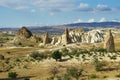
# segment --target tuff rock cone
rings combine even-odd
[[[21,30],[20,28],[17,34],[18,37],[23,39],[26,38],[30,38],[32,36],[32,32],[27,29],[26,27],[22,27]]]
[[[108,30],[108,31],[105,42],[105,46],[104,46],[107,51],[109,52],[110,51],[114,51],[115,50],[114,39],[113,34],[112,36],[111,30]]]
[[[62,44],[65,45],[69,44],[70,43],[69,34],[68,28],[66,28],[64,34],[62,36]]]
[[[50,43],[50,39],[48,33],[47,31],[43,40],[43,43],[44,45]]]

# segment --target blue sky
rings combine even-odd
[[[57,25],[70,23],[85,22],[97,22],[112,21],[116,21],[120,22],[120,0],[0,0],[0,27],[13,27],[30,26],[38,26],[51,25]]]

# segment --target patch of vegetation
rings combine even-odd
[[[72,68],[68,68],[67,71],[68,74],[77,80],[79,80],[79,78],[82,74],[83,73],[83,69],[78,69],[74,67],[70,67]]]
[[[98,78],[99,76],[95,74],[91,74],[90,77],[92,79]]]
[[[50,71],[51,75],[52,73],[53,79],[54,79],[58,73],[59,72],[57,67],[53,67]]]
[[[96,72],[97,71],[102,71],[103,67],[107,65],[107,63],[103,61],[100,61],[96,58],[95,57],[93,63],[95,67]]]
[[[115,76],[115,77],[119,77],[120,79],[120,73],[116,75]]]
[[[42,60],[47,58],[47,55],[46,54],[40,53],[37,51],[33,51],[29,56],[36,60]]]
[[[57,50],[53,52],[51,56],[52,56],[52,58],[56,60],[56,61],[61,60],[62,56],[62,53],[58,50]]]
[[[8,75],[9,78],[14,79],[19,75],[15,72],[9,72]]]

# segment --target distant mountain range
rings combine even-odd
[[[109,27],[120,27],[120,22],[95,22],[91,23],[75,23],[64,25],[66,26],[79,27],[77,26],[86,27],[95,27],[93,28],[100,27],[104,28]]]
[[[104,28],[110,28],[108,27],[113,28],[120,28],[120,22],[94,22],[92,23],[74,23],[62,25],[52,26],[27,26],[29,30],[30,29],[32,32],[37,33],[43,33],[47,31],[47,32],[52,33],[63,33],[63,32],[65,28],[66,27],[71,28],[69,29],[77,27],[81,27],[85,29],[94,28],[99,28],[97,27]],[[16,31],[19,29],[17,28],[0,28],[0,30],[7,30]]]

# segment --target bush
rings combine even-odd
[[[33,51],[29,56],[36,60],[40,60],[48,58],[47,57],[47,55],[45,54],[40,53],[36,51]]]
[[[22,46],[22,43],[20,42],[17,44],[20,46]]]
[[[99,77],[95,74],[92,74],[91,73],[90,78],[94,79]]]
[[[13,79],[17,77],[19,75],[15,72],[9,72],[8,75],[8,77]]]
[[[55,51],[52,53],[52,58],[56,60],[56,61],[61,60],[62,56],[62,54],[63,53],[59,52],[59,50]]]
[[[107,78],[109,76],[104,75],[103,78]]]
[[[107,65],[107,63],[103,61],[100,61],[96,58],[94,58],[94,62],[93,63],[95,67],[96,72],[97,71],[101,71],[103,68],[103,67]]]
[[[69,54],[69,50],[67,48],[63,48],[65,49],[62,49],[63,56],[67,56]]]
[[[120,73],[115,76],[118,77],[119,77],[120,79]]]
[[[31,80],[29,78],[25,78],[24,80]]]
[[[71,76],[75,78],[77,80],[79,80],[79,77],[82,75],[83,69],[78,69],[74,67],[70,67],[72,68],[67,69],[67,73]]]
[[[92,52],[107,52],[106,49],[102,48],[93,48],[89,50]]]
[[[57,67],[53,67],[50,71],[50,72],[53,76],[54,79],[57,73],[58,75],[58,71],[59,72]]]

